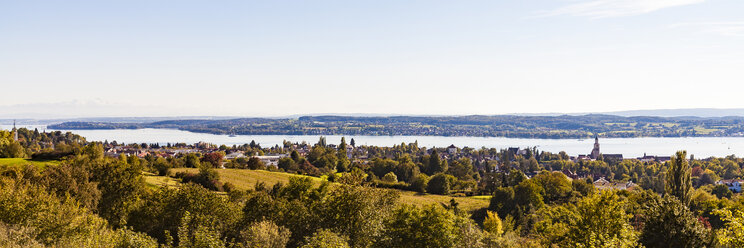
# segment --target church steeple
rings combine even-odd
[[[18,141],[18,134],[16,126],[16,122],[15,119],[13,123],[13,127],[12,131],[14,135],[14,141]]]
[[[598,135],[595,134],[595,141],[593,149],[590,154],[590,156],[592,159],[596,159],[599,158],[600,152],[600,148],[598,140]]]

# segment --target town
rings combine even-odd
[[[298,143],[284,142],[284,145],[265,148],[254,142],[240,146],[233,146],[217,145],[204,142],[199,142],[194,144],[176,143],[168,143],[162,146],[158,144],[119,144],[115,141],[110,142],[106,141],[103,145],[106,155],[114,158],[121,156],[133,156],[150,161],[156,158],[174,158],[183,157],[189,154],[194,154],[203,159],[209,157],[216,168],[264,168],[268,170],[285,171],[280,166],[280,159],[287,158],[294,152],[302,157],[307,157],[314,147],[306,142]],[[505,173],[518,172],[523,174],[528,179],[540,173],[540,170],[521,170],[519,161],[525,158],[535,158],[540,169],[553,169],[554,160],[545,160],[539,158],[550,157],[555,154],[532,155],[540,153],[534,148],[526,148],[512,147],[492,153],[477,152],[474,148],[464,147],[460,148],[453,145],[442,148],[431,148],[419,147],[413,143],[417,152],[408,154],[415,157],[430,156],[435,153],[442,161],[454,161],[465,159],[473,162],[474,170],[495,173]],[[622,154],[605,154],[600,151],[599,137],[595,137],[593,149],[587,155],[581,154],[568,157],[568,161],[577,164],[602,161],[612,165],[616,165],[623,161],[651,164],[661,164],[671,161],[671,156],[644,155],[636,158],[624,158]],[[394,159],[404,153],[398,152],[380,152],[381,147],[355,146],[353,138],[351,144],[338,145],[332,144],[327,144],[323,147],[339,152],[340,147],[351,165],[358,164],[368,168],[375,158]],[[561,173],[572,180],[579,180],[594,179],[593,184],[597,189],[627,189],[637,186],[638,181],[606,179],[607,174],[592,172],[584,170],[572,170],[568,167],[561,170],[552,170]],[[724,184],[733,192],[740,192],[740,185],[744,180],[736,179],[716,180],[714,184]],[[259,166],[246,166],[249,162],[261,164]],[[700,161],[710,161],[716,158],[707,158]],[[325,142],[323,136],[320,141]],[[558,156],[565,156],[562,152]]]

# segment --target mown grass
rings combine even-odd
[[[230,169],[216,169],[220,176],[220,181],[224,183],[228,182],[234,185],[239,189],[253,189],[257,182],[263,182],[269,187],[279,182],[287,184],[292,176],[299,176],[311,178],[317,187],[322,182],[321,178],[293,174],[281,172],[273,172],[262,170]],[[490,196],[459,197],[430,194],[422,194],[411,191],[398,190],[401,194],[400,203],[417,205],[418,206],[436,204],[443,204],[448,205],[451,199],[455,199],[458,203],[460,209],[467,211],[472,211],[487,207],[490,200]],[[172,173],[183,172],[194,173],[198,173],[198,169],[192,168],[177,168],[170,171]]]
[[[56,160],[35,160],[20,158],[0,158],[0,166],[20,166],[31,165],[43,168],[49,165],[59,165],[60,162]]]
[[[180,181],[177,179],[165,176],[159,176],[156,174],[147,172],[143,172],[143,176],[146,184],[150,187],[153,188],[159,188],[164,186],[169,187],[176,187],[180,186]]]

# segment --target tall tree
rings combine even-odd
[[[692,189],[691,173],[691,169],[686,158],[686,151],[679,151],[671,158],[670,165],[667,171],[666,178],[665,193],[674,196],[685,205],[688,205],[690,201]]]
[[[435,149],[430,156],[429,160],[428,173],[431,175],[441,172],[443,172],[447,171],[447,165],[442,162],[437,151]]]

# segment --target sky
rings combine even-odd
[[[698,108],[743,108],[744,69],[744,0],[612,0],[386,1],[244,1],[138,0],[116,1],[0,1],[0,117],[145,116],[277,116],[325,113],[439,115],[600,112],[641,109]]]

